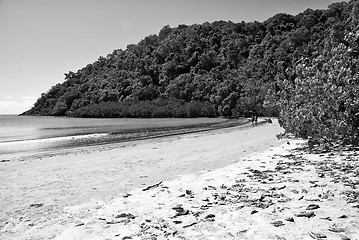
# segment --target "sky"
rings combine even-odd
[[[53,86],[64,81],[64,74],[70,71],[76,72],[83,67],[112,52],[116,49],[125,49],[128,44],[135,44],[148,35],[157,34],[166,25],[173,27],[183,24],[189,25],[220,20],[236,22],[264,21],[278,13],[286,13],[295,15],[309,8],[314,9],[326,9],[328,5],[338,0],[0,0],[0,114],[18,114],[31,108],[38,98]]]

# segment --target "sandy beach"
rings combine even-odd
[[[359,239],[359,191],[358,152],[352,150],[315,154],[301,149],[307,145],[304,140],[278,140],[275,135],[283,131],[275,120],[273,124],[235,127],[210,131],[108,145],[88,147],[25,158],[16,158],[0,163],[1,194],[0,199],[0,239],[189,239]]]

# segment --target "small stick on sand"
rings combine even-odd
[[[149,186],[143,189],[142,191],[146,191],[151,189],[154,188],[155,188],[162,184],[163,181],[160,181],[159,183],[152,185]]]

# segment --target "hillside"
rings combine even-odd
[[[316,75],[324,74],[358,79],[355,71],[353,61],[357,61],[358,38],[347,39],[350,34],[354,36],[356,32],[358,13],[357,0],[331,4],[326,10],[307,10],[295,16],[282,13],[276,15],[263,22],[236,23],[221,21],[186,26],[182,25],[173,28],[166,26],[156,35],[147,36],[137,44],[128,45],[125,50],[116,50],[79,70],[65,74],[65,81],[54,86],[46,93],[42,94],[32,108],[22,115],[40,115],[90,117],[189,117],[221,115],[231,117],[247,115],[253,111],[267,115],[277,115],[281,112],[281,124],[290,131],[306,137],[312,134],[301,128],[312,124],[312,120],[304,118],[300,120],[301,130],[297,131],[298,126],[293,125],[293,116],[308,115],[301,110],[297,112],[299,105],[310,109],[312,105],[305,105],[305,99],[314,100],[313,96],[325,95],[331,87],[312,93],[304,94],[305,90],[297,88],[296,83],[298,79],[309,79]],[[316,112],[315,118],[337,119],[344,118],[349,125],[346,135],[356,131],[352,118],[359,110],[359,103],[354,101],[349,104],[357,92],[358,84],[357,80],[344,82],[340,84],[334,83],[336,87],[342,87],[340,91],[349,90],[341,102],[326,104],[334,107],[330,110],[344,113],[332,117],[330,113]],[[345,74],[340,75],[340,69],[335,67],[337,62],[346,68]],[[340,96],[332,95],[332,100],[337,101]],[[312,89],[314,85],[307,85],[301,87]],[[309,65],[318,67],[308,69]],[[329,62],[337,57],[336,62]],[[328,79],[322,75],[320,79]],[[295,98],[298,94],[302,99]]]

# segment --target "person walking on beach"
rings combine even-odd
[[[257,113],[256,111],[252,111],[251,122],[252,120],[252,125],[257,125],[258,118]]]
[[[354,114],[352,122],[352,143],[354,144],[358,144],[359,140],[359,112],[358,112]]]

